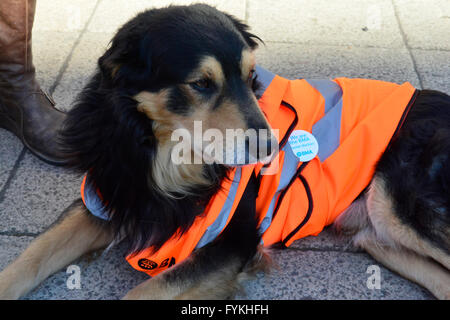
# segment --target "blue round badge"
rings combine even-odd
[[[319,148],[318,142],[314,136],[310,133],[306,131],[302,130],[294,130],[291,134],[288,140],[292,150],[294,154],[298,157],[301,162],[307,162],[313,159],[317,155]]]

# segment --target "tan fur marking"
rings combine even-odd
[[[169,90],[161,90],[161,91],[154,93],[146,91],[142,91],[133,97],[138,103],[137,108],[138,111],[144,113],[149,118],[156,121],[166,121],[167,117],[171,115],[171,114],[166,108],[168,98],[169,94]]]
[[[248,126],[242,114],[239,110],[239,106],[235,102],[225,99],[219,107],[215,110],[203,116],[203,120],[206,128],[215,128],[220,130],[224,135],[227,129],[240,129],[247,130]]]
[[[111,70],[111,74],[112,78],[114,78],[119,70],[120,69],[120,65],[116,65],[112,67]]]
[[[413,281],[426,288],[439,299],[450,300],[450,272],[432,260],[407,249],[403,249],[388,247],[379,244],[375,238],[366,238],[364,242],[364,249],[372,256],[388,268],[398,273],[402,276]]]
[[[220,86],[224,84],[224,75],[222,67],[219,61],[215,58],[211,56],[206,56],[202,58],[197,69],[192,72],[187,78],[187,82],[193,82],[202,79],[206,78],[212,80]]]
[[[165,196],[170,196],[174,193],[181,194],[190,194],[190,188],[192,185],[203,186],[207,186],[211,184],[211,181],[207,180],[203,175],[203,164],[174,164],[170,157],[171,157],[172,146],[166,145],[160,145],[153,165],[152,174],[153,179]]]
[[[133,98],[138,102],[137,109],[148,117],[153,120],[153,132],[158,142],[158,149],[156,153],[156,157],[153,163],[152,177],[162,192],[169,196],[174,193],[186,194],[192,185],[208,185],[212,183],[204,178],[202,172],[203,168],[201,164],[174,164],[171,160],[171,155],[172,149],[179,141],[172,141],[171,137],[174,130],[180,128],[187,128],[192,122],[192,131],[193,129],[193,119],[199,119],[198,114],[191,117],[186,117],[170,112],[166,107],[169,91],[164,90],[157,93],[141,92]]]
[[[358,233],[355,237],[355,242],[375,258],[389,268],[397,272],[403,276],[425,287],[437,297],[441,299],[450,299],[450,273],[449,269],[450,263],[449,257],[439,249],[431,245],[426,241],[421,239],[414,230],[404,225],[400,221],[395,215],[391,199],[386,193],[385,181],[380,176],[375,176],[369,189],[367,204],[370,219],[374,229],[367,228]],[[440,263],[439,264],[428,258],[429,256]]]
[[[368,195],[368,203],[369,217],[376,231],[377,235],[382,241],[391,242],[392,240],[399,243],[407,248],[425,256],[429,256],[441,263],[450,270],[450,256],[448,256],[438,248],[430,244],[426,241],[420,238],[414,230],[404,225],[394,213],[393,205],[391,199],[386,193],[385,181],[380,176],[375,176],[371,184]]]
[[[138,101],[137,110],[145,114],[150,119],[154,120],[153,125],[153,133],[160,144],[164,144],[169,143],[171,134],[176,127],[174,125],[177,120],[180,116],[174,114],[167,110],[166,106],[169,94],[169,90],[162,90],[162,91],[155,93],[145,91],[141,92],[133,98]]]
[[[370,222],[368,217],[368,213],[366,203],[366,196],[364,195],[356,200],[342,213],[338,216],[334,222],[333,226],[339,235],[351,236],[370,226]]]

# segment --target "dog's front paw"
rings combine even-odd
[[[437,299],[442,300],[450,300],[450,288],[448,287],[439,288],[434,292],[433,292]]]
[[[147,280],[128,292],[123,298],[125,300],[172,300],[176,298],[182,291],[178,285],[174,284],[170,284],[164,280],[164,277],[158,276],[157,277]]]
[[[18,299],[20,295],[16,292],[19,290],[15,290],[14,286],[7,274],[6,275],[4,271],[0,273],[0,300],[14,300]]]

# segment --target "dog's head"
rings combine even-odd
[[[249,33],[246,26],[234,18],[206,5],[195,5],[191,6],[174,6],[142,13],[121,28],[112,41],[112,45],[99,61],[103,75],[113,87],[129,89],[129,93],[137,102],[137,109],[152,121],[153,133],[159,144],[159,150],[162,162],[168,161],[167,157],[176,164],[219,163],[233,165],[252,163],[266,159],[274,150],[277,145],[266,120],[258,105],[254,92],[257,88],[255,77],[255,60],[253,52],[257,45],[255,36]]]

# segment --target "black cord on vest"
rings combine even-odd
[[[298,116],[297,112],[293,106],[288,103],[282,100],[281,104],[289,109],[294,113],[295,117],[293,121],[289,127],[286,133],[280,142],[278,150],[281,150],[285,145],[292,132],[295,128],[298,122]],[[262,177],[261,174],[264,170],[260,170],[259,175],[258,173],[257,180],[257,181],[259,185]],[[270,166],[271,162],[270,162],[263,165],[263,168],[266,168]]]
[[[295,128],[298,122],[298,115],[294,107],[288,103],[284,101],[282,101],[281,104],[282,105],[290,109],[295,114],[295,118],[289,127],[286,134],[280,142],[279,147],[279,149],[282,149],[288,140],[292,132]]]
[[[298,178],[300,179],[304,186],[307,195],[308,201],[308,209],[305,217],[301,223],[282,241],[283,245],[286,246],[286,244],[310,219],[313,209],[314,205],[311,190],[307,181],[304,177],[303,175],[299,174]]]

